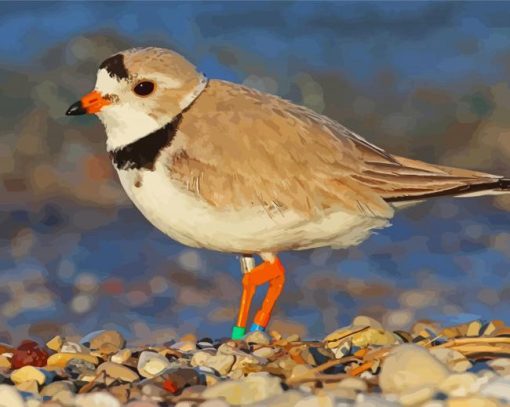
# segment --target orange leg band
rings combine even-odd
[[[261,308],[257,313],[254,322],[264,328],[266,327],[270,319],[271,313],[278,298],[282,291],[285,280],[285,269],[277,257],[273,262],[266,261],[256,267],[250,272],[245,274],[242,281],[243,289],[237,323],[238,327],[246,328],[246,326],[252,300],[257,286],[264,284],[269,282],[269,288]]]

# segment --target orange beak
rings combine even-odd
[[[111,103],[108,99],[104,98],[100,92],[96,91],[93,91],[81,98],[81,100],[71,105],[66,112],[66,115],[74,115],[93,114],[99,112],[105,106]]]

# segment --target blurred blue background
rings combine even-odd
[[[238,261],[235,256],[186,248],[161,234],[140,215],[123,192],[105,152],[104,128],[95,117],[75,119],[63,116],[67,106],[93,87],[97,66],[106,56],[128,47],[149,45],[169,47],[183,54],[211,78],[221,78],[280,95],[336,119],[390,152],[439,163],[510,175],[510,87],[510,2],[477,2],[113,2],[0,2],[0,340],[11,342],[26,337],[46,339],[57,333],[73,337],[102,327],[120,329],[132,342],[161,342],[189,333],[216,337],[227,335],[234,319],[241,288]],[[340,251],[324,249],[283,254],[289,273],[288,284],[274,314],[272,329],[316,339],[360,314],[371,315],[393,329],[407,329],[418,319],[432,319],[446,325],[477,318],[510,320],[510,269],[509,197],[434,200],[398,214],[391,228],[383,230],[358,247]]]

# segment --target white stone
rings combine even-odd
[[[360,393],[356,399],[355,407],[400,407],[403,406],[395,401],[387,400],[382,397],[378,395],[364,394]]]
[[[483,386],[480,390],[480,395],[496,398],[506,402],[510,402],[510,377],[506,376],[507,377],[498,377],[490,381]]]
[[[247,333],[243,339],[246,343],[252,343],[262,345],[269,345],[271,342],[271,338],[267,333],[260,331],[255,331]]]
[[[362,315],[359,315],[354,318],[352,322],[352,326],[357,327],[362,327],[367,326],[378,329],[383,329],[383,327],[380,322],[370,317]]]
[[[214,369],[223,376],[229,373],[235,362],[236,358],[231,355],[227,355],[219,354],[208,359],[206,366]]]
[[[14,386],[10,386],[5,384],[0,384],[0,407],[24,407],[24,403],[21,396]]]
[[[424,386],[417,389],[415,388],[400,394],[399,401],[402,405],[407,406],[414,406],[419,405],[431,399],[435,395],[435,390],[433,386]]]
[[[61,347],[60,351],[58,352],[63,353],[89,353],[89,351],[86,347],[74,342],[70,341],[65,341]]]
[[[115,363],[123,364],[125,362],[130,358],[132,354],[131,350],[126,348],[126,349],[119,350],[118,352],[111,356],[111,361]]]
[[[289,390],[282,393],[257,403],[251,404],[250,407],[293,407],[301,400],[308,395],[307,394],[296,390]],[[202,407],[203,405],[199,406]]]
[[[426,350],[418,345],[404,344],[394,348],[382,363],[381,372],[379,378],[379,384],[384,393],[401,393],[418,389],[425,386],[437,386],[450,375],[448,368]]]
[[[221,382],[211,387],[208,387],[201,395],[207,399],[213,399],[223,397],[229,403],[235,405],[240,405],[259,402],[273,396],[283,393],[281,385],[281,381],[278,377],[272,376],[264,372],[251,374],[240,380],[233,380]]]
[[[229,407],[229,404],[226,402],[220,399],[215,399],[211,400],[208,400],[200,404],[200,407]],[[193,403],[191,403],[194,405],[197,405]]]
[[[509,375],[510,373],[510,358],[496,358],[498,359],[491,360],[486,363],[495,371],[499,374],[502,375]]]
[[[140,355],[137,367],[138,371],[143,377],[150,378],[154,377],[164,372],[168,368],[170,367],[170,363],[167,358],[155,352],[149,351],[143,351]]]
[[[313,395],[304,398],[296,403],[294,407],[336,407],[335,398],[331,396],[327,395],[323,395],[317,396]]]
[[[104,392],[96,392],[84,394],[80,394],[76,396],[75,403],[75,407],[120,407],[121,405],[119,401],[115,397],[108,393],[103,391]]]
[[[430,353],[434,356],[440,361],[447,366],[454,372],[458,373],[462,373],[466,371],[472,367],[472,363],[462,354],[456,350],[444,348],[431,348]]]
[[[447,394],[451,397],[463,397],[470,394],[477,392],[480,386],[477,382],[477,376],[472,373],[467,372],[465,373],[453,374],[451,375],[439,384],[438,389]]]
[[[367,383],[363,380],[359,378],[355,377],[348,377],[344,379],[339,383],[338,382],[338,387],[342,388],[351,389],[356,391],[363,392],[367,391]]]
[[[251,355],[235,348],[226,343],[221,345],[218,349],[217,355],[221,354],[226,355],[230,355],[235,356],[236,361],[232,369],[233,370],[241,369],[247,365],[258,365],[263,364],[267,362],[265,359]]]

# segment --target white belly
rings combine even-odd
[[[372,229],[387,226],[388,220],[359,216],[344,212],[334,212],[320,219],[310,220],[299,214],[291,211],[268,213],[261,207],[254,207],[241,210],[221,210],[208,204],[180,187],[177,183],[172,182],[163,169],[156,163],[156,171],[122,170],[117,171],[121,182],[129,197],[150,222],[168,236],[188,246],[200,247],[223,252],[246,253],[274,252],[312,248],[321,246],[346,247],[360,243],[368,237]]]

